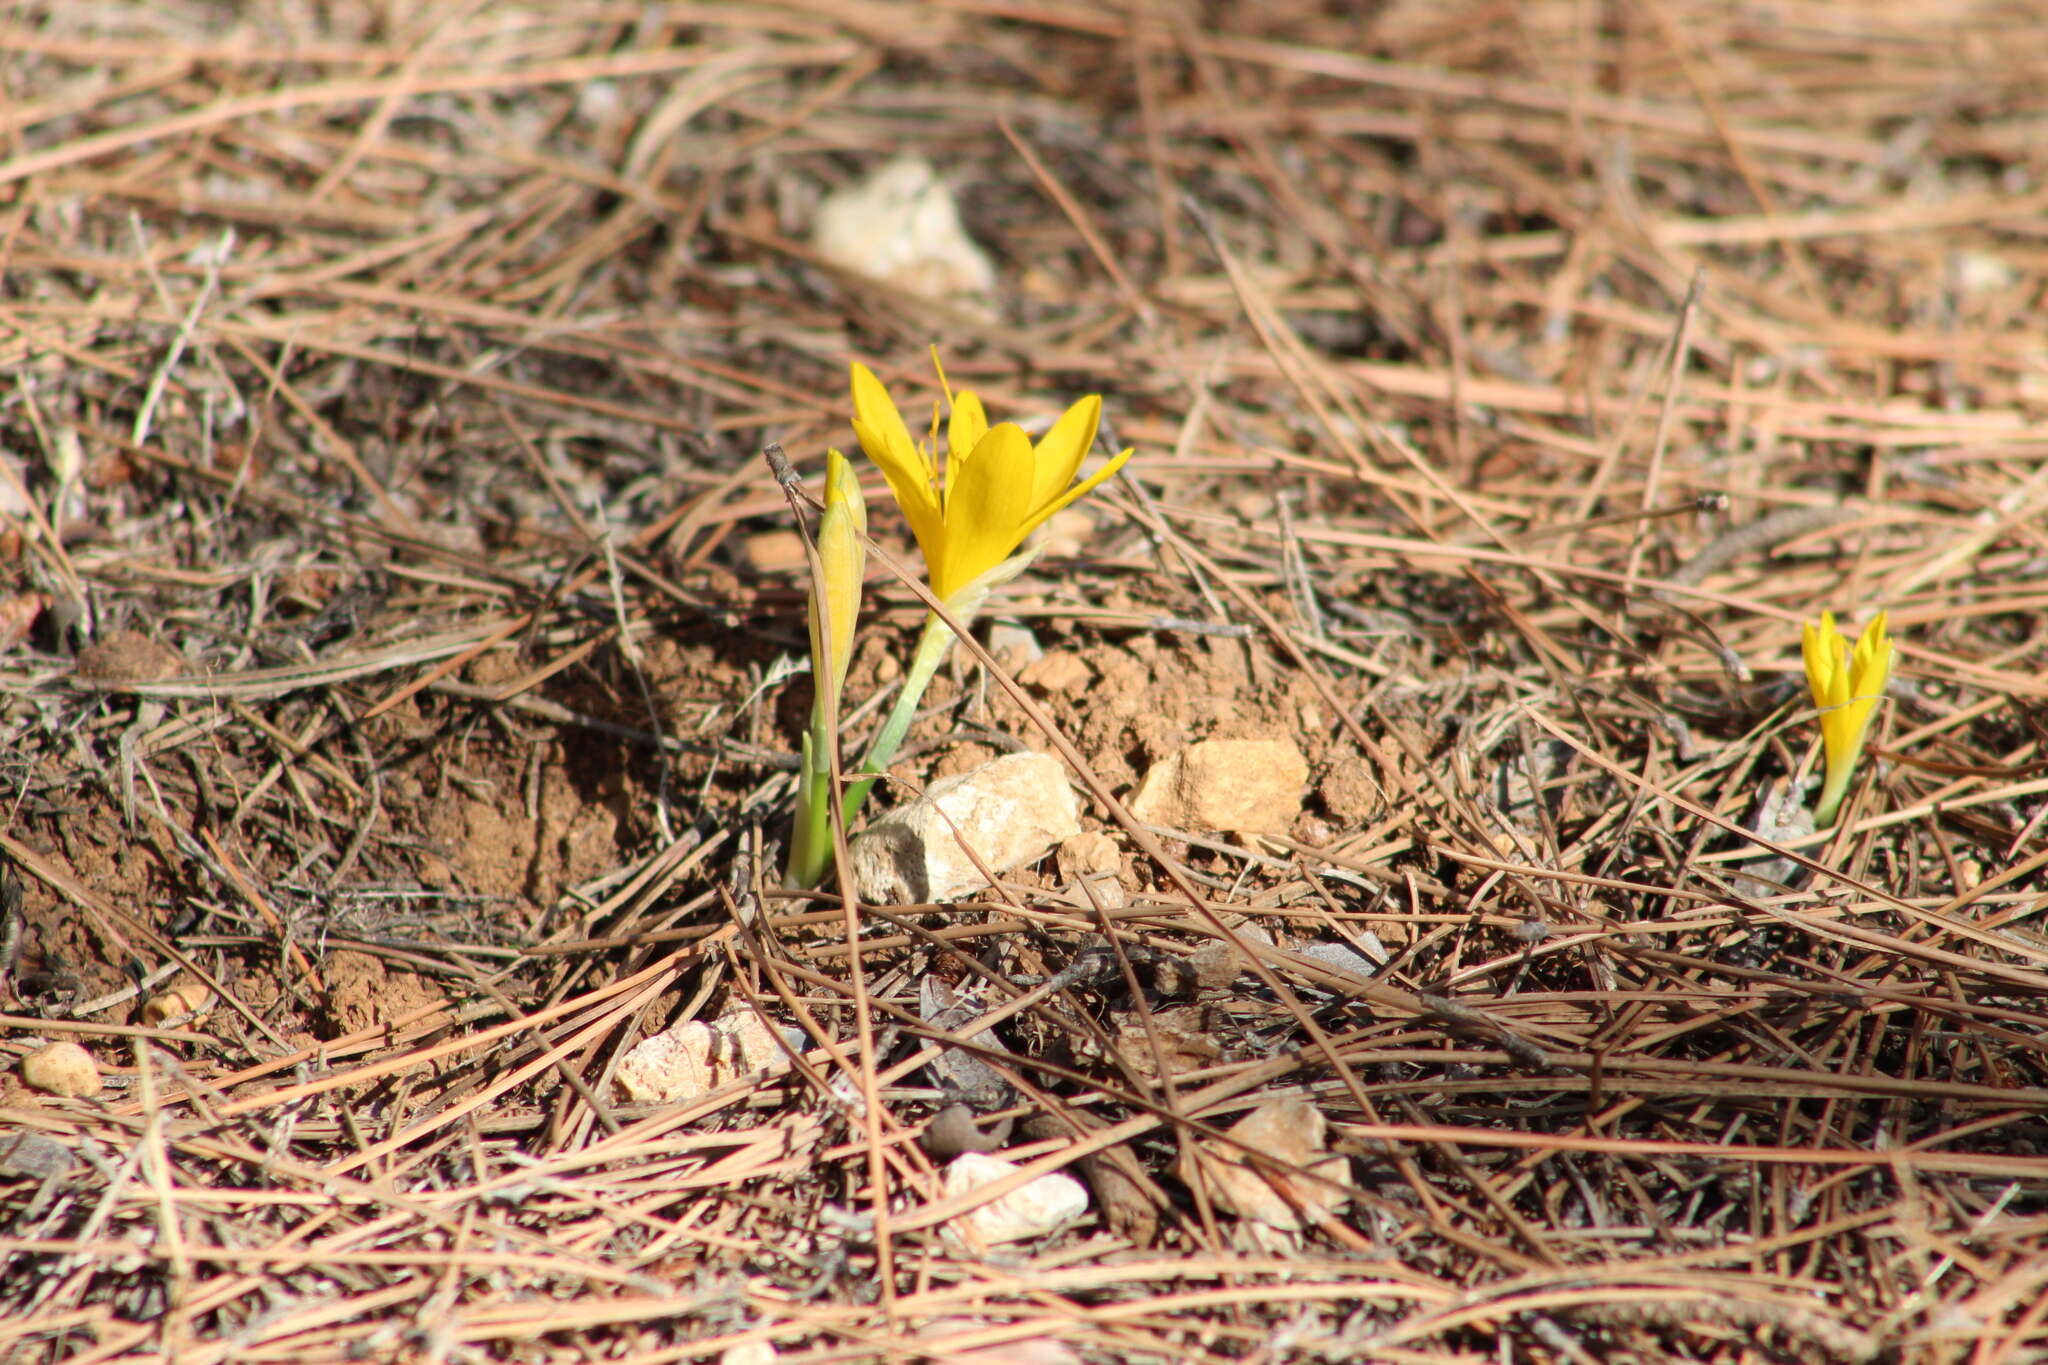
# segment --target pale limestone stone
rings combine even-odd
[[[864,180],[830,195],[819,207],[812,243],[820,255],[838,267],[888,283],[903,292],[984,307],[995,283],[995,270],[987,254],[964,231],[955,196],[930,162],[915,155],[893,159]]]
[[[1052,1171],[943,1224],[940,1235],[950,1247],[959,1252],[1043,1236],[1086,1212],[1089,1200],[1085,1188],[1074,1178]],[[965,1153],[948,1164],[942,1179],[942,1192],[947,1199],[966,1195],[1013,1175],[1020,1167],[1004,1159],[979,1153]]]
[[[790,1065],[788,1052],[777,1040],[765,1022],[752,1012],[740,1011],[709,1022],[691,1020],[644,1039],[631,1048],[615,1072],[615,1082],[628,1098],[637,1102],[672,1103],[690,1099],[752,1073],[783,1071]],[[805,1045],[801,1034],[786,1030],[783,1039],[799,1050]]]
[[[214,994],[210,988],[196,981],[186,981],[150,998],[142,1007],[141,1019],[144,1026],[153,1028],[175,1026],[196,1022],[209,1010],[214,1002]]]
[[[1123,863],[1122,853],[1111,835],[1097,831],[1078,834],[1063,841],[1057,850],[1056,863],[1062,878],[1073,887],[1075,904],[1090,908],[1098,906],[1105,910],[1120,909],[1127,903],[1128,894],[1120,879]],[[1078,885],[1081,881],[1089,884],[1084,892]]]
[[[45,1045],[26,1054],[20,1062],[20,1074],[23,1082],[30,1088],[65,1097],[94,1096],[101,1088],[100,1072],[92,1055],[76,1042],[60,1041]]]
[[[758,575],[775,575],[799,573],[808,569],[804,540],[796,531],[779,529],[756,533],[745,538],[741,546],[741,556],[748,569]]]
[[[1055,696],[1069,696],[1079,694],[1091,684],[1093,675],[1087,664],[1076,654],[1067,650],[1055,650],[1044,654],[1019,672],[1018,680],[1025,685]]]
[[[1147,772],[1130,804],[1133,815],[1149,824],[1178,829],[1281,833],[1289,829],[1300,812],[1308,773],[1307,761],[1293,744],[1283,740],[1208,740],[1193,744],[1171,755]]]
[[[1107,833],[1094,831],[1076,834],[1063,841],[1058,848],[1057,864],[1063,877],[1094,876],[1119,873],[1122,867],[1122,855],[1114,838]]]
[[[1025,626],[999,621],[989,627],[987,642],[988,649],[1000,664],[1014,673],[1030,665],[1043,657],[1044,651],[1034,632]]]
[[[932,784],[921,798],[877,821],[851,842],[851,869],[861,898],[879,904],[912,904],[946,900],[981,889],[987,884],[962,845],[971,848],[992,874],[999,875],[1035,860],[1080,830],[1078,802],[1059,761],[1040,752],[1007,755],[967,772]]]

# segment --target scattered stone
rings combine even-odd
[[[1060,1172],[1050,1172],[943,1224],[940,1235],[950,1248],[963,1254],[989,1246],[1041,1237],[1078,1217],[1088,1209],[1087,1191],[1078,1181]],[[971,1152],[956,1157],[947,1167],[941,1182],[944,1198],[965,1196],[1015,1174],[1020,1168],[1013,1163],[997,1157]]]
[[[1213,939],[1194,951],[1187,959],[1195,974],[1197,988],[1203,990],[1221,990],[1232,984],[1239,975],[1250,967],[1247,956],[1230,943]],[[1270,947],[1274,943],[1270,934],[1256,923],[1246,922],[1230,926],[1240,940]]]
[[[1324,807],[1333,817],[1347,824],[1362,823],[1385,805],[1384,797],[1365,760],[1361,756],[1351,755],[1335,761],[1318,787],[1318,794]]]
[[[78,1164],[69,1147],[56,1139],[44,1134],[23,1129],[0,1134],[0,1177],[46,1179],[67,1174]]]
[[[710,1022],[690,1020],[636,1043],[621,1062],[614,1079],[627,1098],[638,1102],[671,1103],[687,1100],[756,1072],[781,1072],[790,1066],[789,1054],[760,1017],[750,1012],[735,1012]],[[794,1030],[783,1030],[783,1039],[799,1051],[807,1044],[802,1034]]]
[[[95,643],[79,650],[73,670],[75,679],[105,687],[154,682],[181,674],[186,670],[186,661],[174,650],[137,631],[124,630],[114,632]]]
[[[1026,627],[1008,622],[997,622],[988,629],[987,647],[997,661],[1014,674],[1042,658],[1044,651],[1033,631]]]
[[[933,783],[921,798],[881,818],[852,841],[851,868],[861,898],[879,904],[913,904],[947,900],[983,888],[987,883],[961,845],[971,847],[991,874],[1000,875],[1039,858],[1064,839],[1080,832],[1078,802],[1059,761],[1041,752],[1009,754],[962,774]]]
[[[749,571],[760,576],[777,576],[799,574],[807,570],[807,559],[803,539],[797,532],[785,529],[765,531],[747,536],[741,546],[741,558]]]
[[[1299,956],[1315,961],[1326,967],[1370,979],[1388,959],[1388,954],[1376,935],[1369,929],[1356,930],[1359,947],[1340,941],[1318,941],[1296,947],[1293,951]]]
[[[1948,256],[1949,276],[1957,293],[1970,301],[2001,292],[2011,287],[2022,277],[2011,263],[1996,254],[1974,250],[1956,250]]]
[[[0,653],[4,653],[28,637],[38,618],[50,607],[53,600],[49,594],[38,592],[15,593],[0,600]]]
[[[1145,776],[1130,804],[1133,815],[1150,824],[1176,829],[1282,833],[1291,827],[1301,808],[1308,771],[1306,760],[1292,743],[1282,740],[1209,740],[1190,745],[1155,765]]]
[[[1226,1132],[1239,1144],[1197,1143],[1182,1148],[1181,1176],[1188,1184],[1202,1178],[1213,1202],[1228,1213],[1284,1231],[1299,1231],[1346,1207],[1355,1186],[1348,1157],[1327,1151],[1327,1119],[1314,1105],[1295,1096],[1265,1101]],[[1245,1148],[1293,1170],[1285,1171],[1250,1166]]]
[[[101,1087],[99,1068],[90,1053],[77,1043],[59,1040],[27,1053],[20,1062],[20,1074],[23,1082],[31,1088],[64,1097],[79,1097],[97,1094]]]
[[[1122,855],[1113,836],[1101,831],[1089,831],[1076,834],[1062,841],[1058,849],[1056,862],[1062,876],[1069,878],[1120,873],[1122,866]]]
[[[198,982],[184,982],[149,999],[141,1009],[141,1022],[146,1027],[180,1026],[198,1019],[210,1009],[215,999],[210,988]]]
[[[1799,784],[1787,782],[1773,788],[1761,803],[1753,826],[1761,839],[1780,844],[1795,842],[1816,832],[1812,809],[1807,802],[1805,789]],[[1813,872],[1788,858],[1775,856],[1755,862],[1731,876],[1731,884],[1741,896],[1762,899],[1783,894],[1787,888],[1798,890],[1812,879]]]
[[[1077,695],[1086,689],[1094,678],[1087,664],[1075,653],[1065,650],[1056,650],[1044,654],[1019,672],[1018,680],[1024,685],[1054,696]]]
[[[978,306],[983,313],[995,283],[995,270],[987,254],[964,231],[954,194],[929,161],[912,154],[887,162],[865,180],[834,193],[820,205],[812,242],[820,255],[835,266],[888,284],[907,293]]]

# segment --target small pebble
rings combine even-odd
[[[1045,1235],[1087,1211],[1089,1201],[1085,1188],[1071,1176],[1051,1171],[947,1223],[941,1228],[941,1236],[952,1249],[965,1253],[977,1247],[1031,1239]],[[941,1188],[947,1198],[966,1194],[1013,1175],[1019,1168],[1011,1162],[995,1157],[972,1152],[956,1157],[945,1169]]]
[[[981,890],[987,883],[975,861],[997,876],[1035,860],[1080,831],[1078,803],[1060,760],[1040,752],[1008,754],[972,770],[931,784],[924,796],[874,822],[851,842],[851,868],[861,899],[875,904],[911,904],[945,900]]]
[[[1131,812],[1142,821],[1174,829],[1270,833],[1288,830],[1300,813],[1308,775],[1308,764],[1295,746],[1286,740],[1210,740],[1192,744],[1149,769],[1129,803]]]
[[[97,1094],[101,1087],[99,1068],[89,1052],[74,1042],[61,1041],[48,1044],[25,1055],[19,1065],[22,1081],[31,1088],[66,1097],[79,1097]]]
[[[152,997],[141,1008],[141,1021],[145,1027],[162,1027],[173,1021],[183,1023],[203,1014],[213,1004],[213,993],[208,987],[196,982],[187,982]]]

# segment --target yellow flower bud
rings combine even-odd
[[[838,697],[849,669],[862,594],[865,566],[866,511],[862,491],[849,461],[835,449],[827,454],[824,506],[816,538],[821,577],[810,597],[809,622],[816,687]]]
[[[1866,735],[1889,680],[1895,653],[1888,631],[1888,615],[1882,611],[1868,623],[1853,647],[1837,628],[1832,613],[1824,612],[1818,624],[1808,624],[1803,631],[1803,657],[1812,699],[1820,714],[1825,770],[1822,791],[1815,810],[1816,823],[1824,828],[1834,822],[1863,748]]]

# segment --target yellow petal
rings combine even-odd
[[[851,384],[854,409],[854,425],[867,454],[878,464],[884,463],[886,456],[913,467],[920,467],[927,482],[933,477],[929,456],[919,449],[887,390],[866,366],[856,362],[851,368]]]
[[[942,532],[943,520],[942,510],[922,460],[914,454],[908,462],[862,422],[857,420],[853,425],[864,449],[884,474],[894,498],[910,525],[920,545],[928,554]]]
[[[1845,656],[1847,652],[1846,643],[1835,626],[1832,613],[1824,612],[1818,624],[1808,624],[1803,627],[1802,648],[1806,673],[1814,705],[1824,711],[1846,699]]]
[[[963,390],[953,399],[947,439],[948,448],[947,484],[949,491],[957,475],[957,466],[965,462],[990,428],[981,400],[971,391]]]
[[[1878,695],[1884,691],[1891,671],[1894,650],[1888,632],[1888,612],[1880,612],[1866,626],[1856,643],[1850,668],[1853,687],[1858,695]]]
[[[1047,506],[1067,491],[1094,441],[1099,424],[1102,404],[1099,396],[1090,395],[1072,404],[1035,447],[1032,505],[1034,510]]]
[[[1133,449],[1125,448],[1093,475],[1069,489],[1033,512],[1027,519],[1020,536],[1027,535],[1050,518],[1100,485],[1120,470],[1133,454]]]
[[[944,544],[936,561],[927,555],[933,592],[942,599],[1003,561],[1024,537],[1031,493],[1032,448],[1028,436],[1012,422],[990,428],[958,471],[947,499]]]

